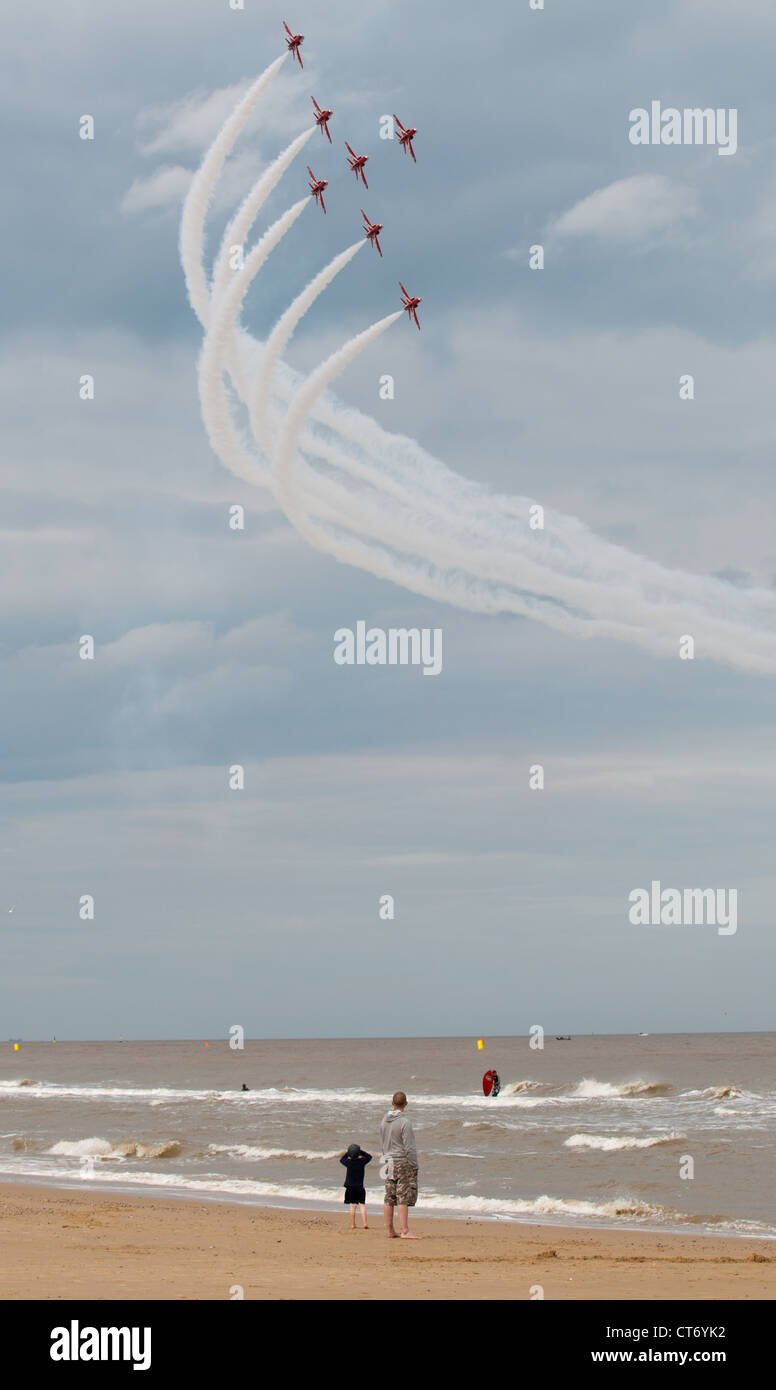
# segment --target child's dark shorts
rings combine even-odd
[[[345,1187],[344,1204],[360,1204],[362,1205],[366,1203],[366,1192],[364,1187],[352,1186]]]

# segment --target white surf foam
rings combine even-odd
[[[530,1199],[465,1196],[430,1192],[423,1194],[422,1207],[433,1211],[490,1216],[561,1215],[607,1219],[677,1216],[667,1210],[625,1196],[602,1203],[545,1195]],[[341,1200],[342,1189],[334,1184],[325,1188],[302,1183],[270,1182],[253,1179],[225,1178],[216,1174],[196,1178],[170,1174],[126,1171],[121,1178],[122,1185],[176,1189],[186,1193],[239,1195],[245,1197],[287,1199],[294,1201],[325,1203]],[[36,1176],[62,1177],[61,1169],[38,1166],[35,1170]],[[98,1185],[111,1182],[107,1171],[95,1170],[89,1179]],[[378,1186],[367,1193],[375,1204],[382,1200],[382,1191]],[[73,1175],[73,1182],[85,1181]]]
[[[119,1160],[127,1158],[156,1158],[177,1156],[183,1147],[179,1141],[171,1140],[147,1143],[135,1141],[119,1141],[114,1143],[98,1137],[93,1137],[75,1141],[61,1140],[45,1151],[50,1155],[68,1157],[93,1157],[102,1160]]]
[[[620,1136],[609,1136],[580,1133],[571,1136],[564,1141],[564,1146],[569,1148],[598,1150],[606,1152],[633,1149],[646,1149],[674,1142],[684,1142],[685,1136],[673,1134],[650,1137]]]
[[[391,1102],[384,1092],[377,1093],[361,1089],[287,1088],[268,1087],[247,1092],[156,1087],[70,1086],[47,1082],[36,1082],[20,1092],[16,1082],[0,1081],[0,1096],[4,1091],[33,1098],[111,1101],[147,1101],[153,1106],[178,1102],[204,1102],[250,1105],[282,1101],[284,1105],[296,1104],[305,1105],[331,1104],[342,1105],[366,1105],[386,1111]],[[555,1103],[559,1098],[501,1094],[497,1099],[476,1094],[412,1095],[412,1107],[442,1107],[488,1109],[495,1107],[528,1107]]]
[[[634,1081],[618,1083],[602,1082],[592,1078],[586,1078],[579,1082],[573,1093],[575,1097],[587,1099],[633,1099],[666,1094],[671,1088],[668,1083],[646,1081],[639,1079]]]
[[[315,1151],[303,1149],[282,1149],[245,1144],[226,1145],[211,1143],[208,1147],[208,1153],[223,1153],[239,1158],[260,1160],[275,1158],[288,1158],[304,1160],[331,1160],[339,1157],[343,1151],[339,1150],[329,1151]]]
[[[626,1196],[599,1203],[580,1199],[555,1197],[545,1194],[535,1198],[490,1198],[471,1195],[446,1194],[432,1191],[423,1195],[415,1215],[422,1215],[423,1209],[456,1217],[475,1216],[497,1219],[544,1218],[578,1221],[585,1225],[607,1222],[686,1226],[690,1224],[697,1230],[707,1227],[716,1231],[776,1238],[776,1229],[754,1221],[698,1217]],[[300,1183],[275,1183],[251,1179],[225,1178],[217,1174],[188,1178],[172,1173],[156,1173],[122,1169],[118,1180],[116,1168],[96,1166],[89,1174],[62,1171],[60,1167],[39,1162],[32,1167],[13,1160],[0,1160],[0,1175],[21,1177],[38,1182],[45,1179],[80,1187],[86,1183],[107,1189],[149,1188],[189,1195],[250,1199],[259,1204],[314,1204],[339,1208],[343,1190],[340,1186],[321,1187]],[[376,1207],[381,1201],[382,1193],[379,1187],[368,1190],[368,1203]]]
[[[504,1199],[473,1196],[459,1197],[431,1192],[423,1195],[423,1205],[431,1208],[483,1214],[532,1215],[542,1216],[553,1215],[580,1216],[607,1219],[622,1217],[641,1218],[677,1219],[681,1214],[628,1197],[614,1198],[602,1203],[579,1199],[553,1197],[546,1194],[530,1199]]]
[[[504,1130],[512,1127],[509,1125],[495,1121],[464,1121],[462,1127],[472,1129],[479,1132],[487,1132],[493,1130]]]

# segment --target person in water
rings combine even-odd
[[[248,1092],[250,1088],[244,1083],[242,1083],[242,1085],[241,1090],[244,1092]]]
[[[346,1167],[344,1203],[350,1206],[350,1227],[353,1231],[356,1227],[356,1206],[360,1207],[363,1228],[368,1229],[366,1209],[366,1194],[364,1182],[366,1164],[371,1161],[372,1155],[365,1151],[357,1143],[351,1143],[340,1159],[340,1163]]]

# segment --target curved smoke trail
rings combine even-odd
[[[300,510],[294,500],[293,466],[297,447],[303,426],[315,403],[329,384],[364,350],[401,317],[401,310],[380,320],[350,340],[312,372],[292,401],[272,459],[272,468],[276,495],[288,516],[300,517]]]
[[[260,481],[258,461],[241,440],[231,415],[223,381],[224,363],[234,325],[249,285],[271,252],[310,202],[309,194],[283,213],[253,248],[227,288],[212,307],[200,357],[198,377],[199,394],[203,418],[212,447],[232,471],[249,482]]]
[[[442,598],[465,607],[473,606],[472,582],[465,576],[452,576],[441,570],[434,577],[408,556],[400,557],[379,547],[367,546],[360,535],[341,536],[322,528],[308,515],[304,504],[309,498],[309,481],[300,477],[295,486],[294,462],[304,423],[325,390],[350,363],[402,315],[401,310],[368,327],[318,366],[293,398],[273,456],[272,466],[275,496],[287,516],[309,543],[340,561],[365,569],[379,577],[390,579],[429,597]],[[573,619],[556,606],[537,596],[515,593],[502,587],[489,600],[487,611],[509,611],[523,616],[540,617],[550,625],[564,632],[573,631]],[[366,509],[362,501],[358,509],[358,525],[371,536],[397,543],[396,524],[386,523],[384,510]],[[591,620],[587,635],[624,637],[633,633],[626,625]],[[427,530],[419,540],[426,558],[433,558],[438,549]],[[442,546],[442,564],[449,564],[461,559],[449,544]],[[401,548],[418,541],[417,533],[408,533],[406,522],[401,531]],[[337,497],[332,497],[328,516],[343,525]],[[463,565],[472,557],[464,555]]]
[[[229,153],[260,99],[270,85],[286,58],[286,52],[272,62],[256,80],[222,126],[193,179],[182,209],[180,240],[180,252],[190,301],[202,325],[206,327],[209,304],[209,294],[203,260],[204,227],[208,209],[217,182]]]
[[[181,232],[181,253],[191,301],[204,326],[209,313],[209,297],[203,261],[204,226],[206,214],[215,186],[227,157],[260,98],[267,89],[287,55],[283,54],[268,66],[224,123],[194,179],[183,209]],[[248,195],[225,235],[217,269],[220,290],[223,280],[223,271],[230,242],[244,239],[266,196],[314,128],[310,128],[294,141]],[[232,423],[225,392],[216,412],[211,411],[211,443],[227,467],[252,483],[261,482],[259,461],[246,449]],[[441,466],[439,470],[448,485],[456,477]],[[343,466],[343,456],[337,452],[333,460]],[[438,494],[438,488],[431,486],[430,495]],[[483,605],[487,611],[493,611],[488,603]],[[210,351],[205,364],[210,365]],[[360,423],[363,432],[364,416]],[[346,422],[339,419],[341,428]],[[400,583],[402,579],[393,571]]]
[[[474,611],[507,611],[526,616],[544,615],[556,627],[569,632],[574,628],[555,603],[500,588],[497,595],[475,598],[470,580],[427,579],[417,561],[368,546],[352,535],[338,543],[308,520],[298,504],[293,508],[295,523],[310,542],[346,563],[354,564],[430,598],[443,598]],[[231,418],[217,351],[212,351],[200,379],[209,383],[202,393],[210,443],[225,465],[242,478],[278,490],[246,448]],[[273,368],[299,320],[322,291],[365,243],[361,240],[332,260],[294,301],[278,323],[264,349],[256,392],[262,396],[269,392]],[[301,441],[305,448],[335,467],[374,485],[411,508],[413,496],[406,486],[353,459],[336,446],[307,434]],[[353,495],[304,465],[302,494],[310,510],[343,528]],[[465,547],[439,543],[406,520],[402,523],[403,540],[420,546],[433,560],[465,570],[468,557]],[[326,385],[377,335],[368,330],[324,364],[315,377],[324,376],[322,384],[302,398],[305,416],[312,411]],[[218,340],[224,345],[229,337],[230,321],[235,325],[248,284],[263,263],[264,258],[248,262],[225,304],[218,304]],[[395,530],[380,507],[366,507],[362,500],[358,505],[357,527],[376,540],[395,540]],[[256,405],[251,411],[253,431],[266,454],[271,454],[271,425]],[[620,627],[611,630],[592,622],[591,633],[623,636]],[[399,311],[380,326],[380,330],[401,316]],[[287,485],[285,502],[291,507]],[[494,573],[487,576],[491,580],[500,577]]]
[[[402,549],[413,543],[434,565],[462,570],[463,579],[455,579],[441,569],[431,582],[415,559],[395,554],[396,524],[386,517],[384,506],[371,506],[305,466],[300,478],[304,512],[297,497],[293,504],[291,482],[286,482],[285,505],[300,530],[311,543],[338,559],[425,595],[481,612],[507,611],[524,616],[539,617],[564,632],[573,631],[574,624],[554,600],[514,591],[514,576],[507,565],[500,564],[492,545],[492,529],[475,551],[470,534],[468,540],[435,535],[416,516],[418,494],[371,465],[351,458],[342,449],[307,434],[302,440],[305,450],[400,501],[406,509],[401,521]],[[217,354],[209,355],[212,398],[203,391],[208,410],[206,421],[211,443],[228,468],[245,479],[272,487],[274,479],[265,484],[263,468],[253,461],[232,422],[221,373],[217,369]],[[330,280],[365,242],[359,242],[339,255],[313,279],[282,316],[263,352],[258,389],[268,389],[274,364],[299,319]],[[323,383],[303,397],[307,415],[313,410],[327,384],[373,339],[370,329],[324,364],[315,377]],[[226,304],[218,305],[220,342],[227,343],[231,319],[235,326],[247,285],[263,263],[263,258],[247,263]],[[364,545],[360,535],[336,538],[306,518],[305,511],[335,523],[340,533],[345,525],[376,540],[394,542],[394,553]],[[624,638],[630,635],[629,624],[587,619],[584,635]],[[254,407],[251,413],[254,432],[267,455],[271,450],[271,426]],[[523,587],[530,582],[541,589],[547,579],[542,568],[523,559],[520,576]],[[476,596],[473,585],[478,577],[500,585],[495,596],[493,591]],[[355,500],[357,516],[351,519]]]
[[[746,669],[776,671],[776,596],[765,590],[740,591],[718,580],[673,571],[602,540],[576,519],[548,511],[544,530],[530,531],[526,522],[531,499],[496,496],[451,472],[409,438],[389,435],[373,420],[323,394],[326,383],[309,392],[284,362],[273,363],[266,348],[258,375],[261,394],[292,402],[279,445],[274,479],[258,471],[258,462],[240,442],[238,453],[216,430],[217,451],[226,465],[252,481],[279,491],[296,527],[318,548],[429,596],[482,612],[525,612],[556,628],[583,636],[608,635],[674,655],[679,635],[690,630],[702,646],[698,652]],[[239,329],[228,330],[229,313],[219,313],[219,329],[208,350],[210,375],[218,361],[227,368],[240,397],[249,408],[255,402],[258,343]],[[224,159],[241,127],[237,119],[247,97],[218,136],[197,177],[197,207],[206,209]],[[191,289],[198,279],[191,266],[198,259],[201,286],[207,285],[202,262],[203,211],[196,249],[191,235],[197,219],[190,216],[181,241],[191,299],[203,319],[208,309]],[[276,405],[268,400],[257,430],[267,442]],[[364,535],[387,541],[388,551],[363,540]],[[306,461],[314,457],[327,465],[326,475]],[[280,64],[276,59],[251,92]],[[250,194],[237,216],[247,217]],[[306,456],[294,467],[296,447]],[[310,286],[294,302],[306,301]],[[240,303],[230,315],[235,325]],[[333,358],[313,375],[316,380]],[[328,531],[312,517],[326,520]],[[297,439],[289,454],[291,434]]]
[[[274,370],[300,321],[323,291],[367,243],[362,239],[338,255],[305,287],[279,319],[266,342],[260,370],[250,404],[250,413],[253,432],[264,452],[270,454],[272,447],[272,440],[268,417],[268,406]]]
[[[230,272],[229,262],[231,249],[235,246],[242,247],[258,213],[284,173],[315,131],[316,127],[312,126],[295,139],[277,158],[257,181],[226,228],[213,270],[212,298],[218,301]]]

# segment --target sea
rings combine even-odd
[[[342,1206],[344,1169],[337,1158],[354,1141],[375,1156],[367,1169],[368,1205],[381,1206],[380,1121],[396,1088],[406,1091],[420,1155],[418,1214],[561,1225],[776,1237],[775,1145],[776,1135],[776,1033],[544,1037],[543,1048],[532,1048],[527,1037],[476,1038],[247,1040],[237,1049],[226,1038],[178,1041],[24,1042],[4,1044],[0,1068],[0,1181],[298,1208],[335,1209]],[[482,1075],[496,1067],[503,1087],[496,1098],[483,1095]]]

